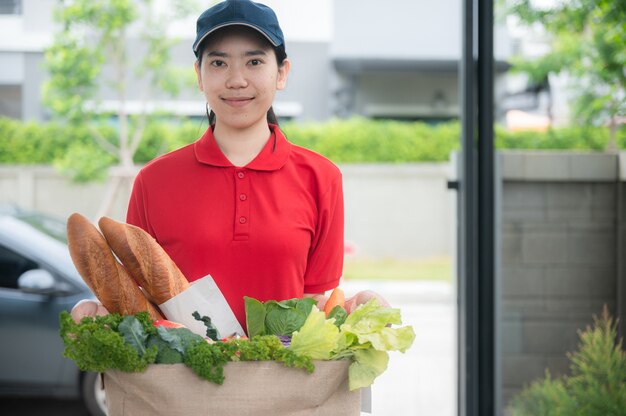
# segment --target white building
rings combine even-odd
[[[461,53],[461,3],[457,0],[392,0],[385,2],[373,0],[265,0],[276,11],[286,36],[287,53],[292,61],[292,69],[287,89],[277,95],[275,110],[280,117],[301,120],[323,120],[333,116],[363,115],[368,117],[434,121],[458,118],[460,113],[458,65]],[[56,0],[0,0],[0,115],[21,119],[46,120],[49,116],[41,101],[41,86],[47,75],[43,66],[43,49],[51,43],[54,26],[52,15]],[[191,116],[202,116],[206,110],[201,94],[191,87],[175,99],[155,96],[155,106]],[[174,31],[183,41],[171,51],[175,63],[189,66],[190,72],[195,58],[191,50],[195,29],[195,17],[175,27]],[[498,26],[495,33],[496,69],[496,99],[505,93],[506,58],[510,56],[510,41],[507,31]],[[129,103],[131,109],[139,94],[141,80],[131,83]],[[114,93],[103,89],[100,99],[112,106],[116,105]]]

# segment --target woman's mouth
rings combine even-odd
[[[244,106],[249,103],[253,100],[253,97],[227,97],[221,99],[228,105],[234,107],[240,107]]]

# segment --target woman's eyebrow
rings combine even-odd
[[[250,57],[248,56],[264,56],[268,54],[263,50],[251,50],[246,52],[245,51],[244,56]],[[208,51],[208,56],[223,57],[228,57],[229,55],[228,53],[220,51],[210,51],[209,53]]]
[[[243,55],[248,56],[254,56],[261,55],[263,56],[268,54],[263,50],[251,50],[253,51],[248,51]]]

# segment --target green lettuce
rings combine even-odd
[[[349,389],[354,390],[360,388],[366,387],[372,384],[376,377],[382,374],[387,368],[389,357],[388,352],[372,349],[354,350],[354,361],[349,368]]]
[[[289,349],[300,355],[305,355],[315,360],[329,360],[350,359],[352,362],[349,368],[349,386],[350,390],[366,387],[372,384],[376,378],[386,370],[389,359],[388,351],[398,351],[405,352],[413,343],[415,336],[413,328],[409,326],[395,328],[391,325],[398,325],[402,323],[399,309],[381,306],[376,299],[372,299],[365,304],[361,305],[347,317],[339,315],[326,317],[323,312],[314,307],[309,314],[301,328],[293,333]],[[343,323],[338,325],[344,319]]]
[[[359,307],[348,316],[340,328],[339,348],[335,352],[334,359],[351,357],[353,361],[349,369],[349,386],[350,390],[368,386],[372,384],[376,378],[386,370],[389,358],[387,351],[398,351],[405,352],[413,343],[415,336],[414,329],[410,326],[395,328],[390,326],[394,324],[400,325],[402,323],[399,309],[384,307],[374,298]]]
[[[306,320],[312,308],[317,302],[311,298],[295,298],[278,302],[274,300],[270,300],[264,303],[249,297],[244,297],[246,316],[246,324],[249,338],[258,335],[268,335],[291,336],[293,332],[299,330]]]
[[[315,360],[326,360],[330,359],[333,352],[338,347],[339,329],[334,323],[334,319],[326,319],[325,313],[314,307],[309,314],[301,328],[297,331],[293,333],[291,342],[289,349],[299,354],[307,355]]]
[[[358,339],[358,344],[363,344],[370,343],[374,349],[381,351],[391,351],[396,350],[404,352],[411,346],[415,336],[413,328],[409,326],[398,328],[393,328],[389,325],[396,324],[401,324],[401,315],[399,309],[382,307],[375,298],[371,300],[357,309],[347,317],[343,325],[341,325],[341,330],[348,335],[352,335]]]

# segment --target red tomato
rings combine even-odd
[[[161,320],[155,320],[153,323],[154,326],[158,328],[159,326],[163,326],[166,328],[184,328],[185,326],[179,323],[163,319],[159,319]]]

